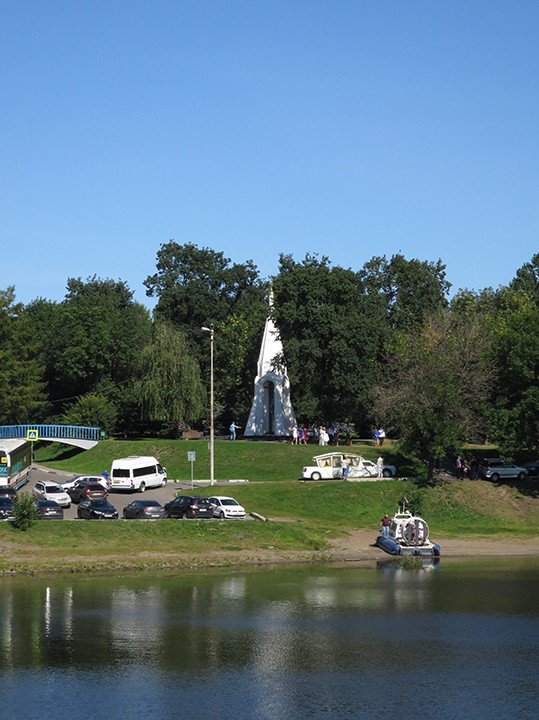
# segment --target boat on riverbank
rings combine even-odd
[[[406,555],[432,557],[439,557],[441,553],[440,546],[429,539],[429,527],[425,520],[406,509],[406,501],[405,500],[391,519],[387,535],[381,534],[376,538],[375,545],[391,555]]]

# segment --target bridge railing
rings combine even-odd
[[[21,424],[20,424],[18,425],[0,426],[0,439],[26,438],[28,431],[36,431],[38,439],[70,439],[99,441],[101,438],[101,428],[95,427],[64,425]]]

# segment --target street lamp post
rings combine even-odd
[[[213,324],[208,327],[201,327],[202,331],[210,333],[210,442],[209,446],[210,454],[210,485],[213,486],[215,481],[214,480],[214,333]]]

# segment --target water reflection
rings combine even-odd
[[[534,668],[539,642],[538,604],[539,562],[535,559],[517,559],[510,562],[445,564],[421,570],[404,570],[389,566],[379,571],[328,567],[157,577],[85,578],[52,580],[11,578],[0,582],[0,693],[6,718],[9,710],[21,717],[44,718],[50,709],[43,700],[62,697],[54,715],[60,719],[123,717],[128,707],[130,718],[166,717],[198,717],[219,708],[220,718],[341,718],[400,717],[407,702],[438,718],[522,716],[536,706],[539,694]],[[98,687],[101,702],[95,708],[90,700]]]

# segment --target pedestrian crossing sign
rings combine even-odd
[[[36,441],[39,439],[38,436],[38,430],[36,429],[27,429],[26,435],[26,439],[29,441]]]

